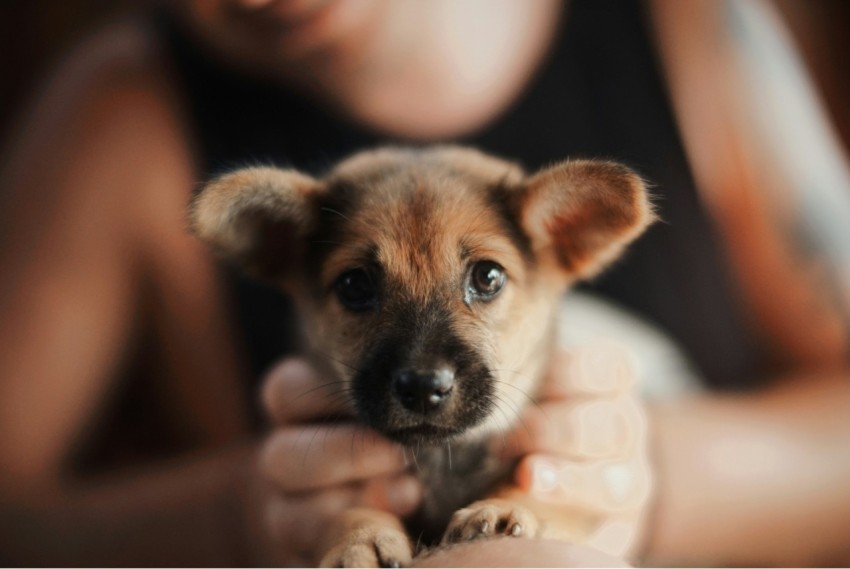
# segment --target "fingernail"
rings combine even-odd
[[[310,382],[314,374],[312,368],[303,359],[286,359],[271,370],[263,381],[259,396],[264,409],[273,413],[282,411],[290,398],[293,390],[299,391]]]
[[[560,500],[571,500],[576,489],[580,487],[580,480],[581,474],[577,465],[573,463],[545,458],[535,458],[531,464],[532,476],[531,493],[540,497],[554,498]]]
[[[532,477],[531,492],[539,494],[544,494],[552,492],[556,488],[558,481],[558,474],[555,465],[544,459],[537,459],[532,466]]]
[[[388,507],[392,512],[402,516],[412,513],[418,506],[421,501],[422,488],[419,482],[411,476],[403,476],[387,484],[386,489],[385,497]]]
[[[615,505],[624,505],[632,496],[635,485],[635,474],[629,464],[615,464],[605,467],[602,471],[602,480],[609,496]]]
[[[306,383],[312,380],[315,376],[315,371],[306,360],[300,359],[290,359],[281,365],[278,370],[279,375],[292,382]]]

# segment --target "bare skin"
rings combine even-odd
[[[182,212],[197,174],[179,106],[165,79],[155,44],[142,28],[118,30],[120,51],[106,34],[70,58],[36,106],[0,172],[3,191],[0,312],[0,551],[23,564],[305,564],[316,559],[308,538],[329,518],[353,504],[384,508],[401,516],[415,508],[418,495],[395,448],[378,439],[352,453],[350,463],[341,464],[333,453],[308,449],[305,422],[324,413],[328,402],[287,410],[278,395],[315,381],[291,370],[269,374],[263,400],[276,424],[258,452],[248,435],[229,324],[210,260],[184,231]],[[657,519],[648,529],[647,554],[657,563],[742,562],[772,561],[780,541],[782,562],[807,564],[848,554],[846,531],[850,488],[835,481],[850,479],[847,434],[850,409],[846,370],[827,374],[804,368],[770,392],[742,398],[704,398],[691,404],[651,410],[658,448]],[[176,379],[169,396],[207,441],[183,462],[149,466],[132,477],[81,480],[67,469],[68,460],[109,398],[142,297],[139,276],[154,284],[163,308],[156,316],[158,335],[173,348],[167,371]],[[369,64],[385,82],[329,86],[330,69],[299,87],[337,93],[328,100],[338,109],[387,132],[423,138],[461,134],[485,123],[509,103],[544,53],[554,5],[523,14],[516,41],[523,45],[502,76],[493,71],[481,84],[504,77],[496,89],[473,91],[440,75],[427,81],[436,91],[421,92],[422,85],[389,72],[400,62],[377,59]],[[794,430],[777,452],[774,472],[796,472],[805,463],[806,480],[748,475],[724,478],[724,471],[694,467],[686,449],[709,448],[718,441],[704,424],[736,417],[735,446],[723,448],[728,464],[743,464],[754,448],[772,448],[779,426]],[[519,467],[518,487],[533,494],[538,458],[581,466],[589,460],[568,447],[552,448],[543,436],[518,446],[531,454]],[[397,101],[418,93],[444,103],[426,120],[398,105],[369,104],[380,90]],[[511,548],[533,565],[547,565],[537,554],[563,564],[567,551],[540,550],[533,542],[516,541]],[[593,546],[627,555],[622,535],[600,536]],[[295,473],[286,470],[288,455],[308,452],[312,462]],[[639,507],[628,530],[629,544],[644,530]],[[723,496],[761,496],[774,510]],[[763,530],[757,535],[735,531],[737,519]],[[706,536],[695,529],[708,518],[719,532]],[[423,74],[440,69],[426,58],[418,61]],[[569,505],[572,496],[538,496]],[[427,54],[427,42],[405,53]],[[446,43],[459,39],[428,37],[429,42]],[[570,430],[569,412],[562,412],[564,430]],[[374,36],[389,43],[398,39],[377,32]],[[604,495],[592,506],[606,511]],[[695,510],[694,495],[705,498]],[[299,70],[297,52],[289,60]],[[774,524],[778,511],[785,523]]]
[[[653,410],[660,495],[646,554],[651,561],[684,559],[690,564],[711,565],[732,560],[737,565],[845,565],[850,559],[850,547],[846,530],[850,521],[846,479],[850,466],[850,450],[847,443],[850,432],[850,392],[845,374],[797,375],[762,393],[749,396],[702,398],[661,406]]]
[[[183,345],[168,371],[182,379],[172,396],[185,402],[185,415],[206,426],[209,446],[223,446],[245,433],[243,410],[222,404],[215,420],[203,415],[209,406],[189,393],[200,393],[192,382],[205,378],[211,384],[205,396],[222,402],[237,398],[234,361],[210,263],[182,232],[179,212],[194,172],[173,102],[147,40],[137,31],[123,29],[107,34],[84,49],[55,77],[3,171],[3,188],[11,190],[4,207],[4,226],[11,237],[0,254],[4,273],[0,360],[3,372],[0,448],[3,498],[4,551],[23,560],[45,563],[122,563],[138,554],[152,562],[202,560],[214,563],[217,556],[207,556],[195,530],[187,531],[195,519],[222,519],[202,513],[216,510],[231,477],[226,463],[241,464],[245,459],[215,458],[216,468],[176,466],[170,471],[112,484],[74,480],[65,465],[108,396],[130,336],[133,316],[141,298],[140,276],[155,282],[164,309],[156,318],[164,336]],[[163,541],[182,535],[181,546],[158,551],[139,539],[139,525],[160,529]],[[152,525],[144,522],[169,507],[187,515],[167,517],[174,522]],[[109,531],[101,551],[80,546]],[[188,336],[176,334],[178,322],[194,328]],[[209,472],[207,484],[195,484],[200,471]],[[200,339],[194,347],[185,344],[190,335]],[[153,492],[161,504],[146,499]]]
[[[554,0],[525,3],[508,0],[476,0],[462,3],[440,0],[424,5],[414,0],[345,2],[326,2],[322,0],[238,2],[215,1],[211,2],[186,2],[187,17],[202,38],[224,57],[307,91],[350,118],[386,133],[422,140],[456,137],[480,127],[504,110],[518,95],[542,60],[554,36],[563,4]]]
[[[413,567],[629,567],[622,560],[589,547],[552,540],[517,540],[509,538],[502,538],[489,542],[475,541],[453,546],[449,549],[438,551],[433,554],[419,559],[414,563]]]

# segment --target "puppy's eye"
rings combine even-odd
[[[369,273],[363,269],[352,269],[342,274],[337,280],[334,286],[337,296],[342,304],[351,311],[363,311],[373,309],[377,301],[377,289]]]
[[[472,267],[469,284],[470,292],[476,297],[482,300],[488,300],[498,294],[505,285],[507,278],[503,267],[492,261],[482,261],[477,263]]]

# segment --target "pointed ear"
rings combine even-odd
[[[319,188],[317,181],[296,171],[262,167],[252,167],[238,170],[221,176],[206,185],[192,200],[188,213],[190,230],[221,256],[239,265],[256,276],[267,278],[283,277],[298,264],[303,253],[303,239],[314,223],[313,199]]]
[[[644,183],[638,175],[623,165],[607,161],[577,160],[564,162],[538,172],[527,180],[521,196],[520,213],[521,224],[532,240],[532,245],[539,254],[548,250],[562,270],[578,278],[591,278],[620,255],[626,246],[642,233],[649,224],[655,219]]]

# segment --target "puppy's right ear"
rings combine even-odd
[[[574,278],[584,279],[593,277],[623,252],[624,248],[640,235],[655,219],[645,184],[637,174],[622,164],[595,160],[571,160],[554,165],[535,174],[527,180],[520,196],[520,220],[538,253],[553,257],[560,269]]]
[[[269,279],[284,277],[297,265],[303,253],[303,239],[314,223],[313,199],[319,188],[319,182],[296,171],[265,167],[253,167],[239,170],[220,176],[205,186],[192,200],[188,213],[190,230],[222,257],[236,263],[256,276]]]

